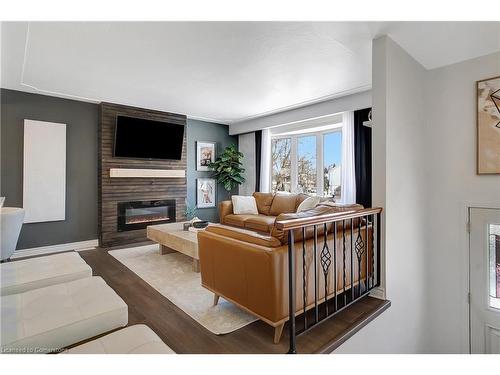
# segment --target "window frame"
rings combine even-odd
[[[276,139],[284,139],[288,138],[291,139],[291,144],[290,161],[291,165],[290,169],[291,177],[291,193],[297,193],[298,181],[298,138],[305,136],[316,136],[316,172],[317,196],[324,197],[324,140],[324,136],[328,134],[340,132],[342,137],[342,127],[337,127],[339,128],[330,129],[319,132],[310,132],[304,131],[303,133],[293,134],[287,134],[271,135],[271,142]],[[269,182],[269,191],[272,191],[273,172],[272,159],[268,161],[271,163]],[[344,165],[342,161],[340,165]]]

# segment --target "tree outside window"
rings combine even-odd
[[[291,192],[291,138],[278,138],[271,141],[272,180],[272,192],[282,191]]]
[[[303,136],[298,138],[298,150],[297,154],[298,158],[297,163],[297,169],[298,181],[297,192],[315,195],[317,194],[317,177],[316,154],[316,135],[312,135],[310,136]]]

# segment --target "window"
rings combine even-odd
[[[324,196],[334,196],[336,199],[340,199],[341,195],[341,160],[342,156],[341,152],[342,138],[342,133],[338,131],[329,133],[323,135],[323,146],[324,154],[323,158],[324,172]]]
[[[342,133],[340,129],[304,134],[282,135],[273,137],[271,143],[271,190],[275,192],[280,191],[332,197],[340,200],[341,190],[341,161]]]
[[[500,224],[490,224],[489,227],[489,277],[489,284],[490,306],[494,308],[500,309]]]
[[[317,174],[316,151],[316,138],[315,134],[310,136],[303,136],[298,138],[298,150],[297,171],[298,179],[297,192],[316,195],[317,191]]]
[[[291,192],[291,138],[279,138],[277,139],[273,139],[271,143],[272,179],[272,192],[280,191]]]

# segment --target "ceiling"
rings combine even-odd
[[[287,109],[369,89],[371,85],[371,42],[374,37],[387,34],[427,69],[431,69],[495,52],[500,50],[500,22],[221,22],[19,22],[2,24],[2,87],[96,102],[105,101],[185,114],[190,117],[225,123],[233,123]]]

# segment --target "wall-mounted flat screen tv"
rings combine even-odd
[[[114,152],[115,157],[150,159],[168,159],[180,160],[182,156],[182,150],[184,134],[184,125],[152,120],[122,116],[117,116],[115,129]]]

